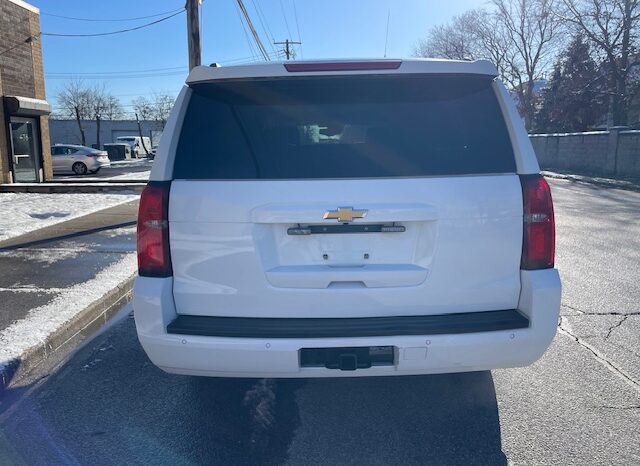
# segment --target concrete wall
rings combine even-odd
[[[76,120],[65,120],[49,119],[49,128],[51,144],[61,143],[72,144],[81,144],[81,136]],[[137,122],[134,120],[106,120],[101,122],[100,127],[100,142],[101,144],[114,142],[118,136],[134,135],[139,136]],[[145,120],[141,122],[143,136],[151,137],[153,145],[158,144],[162,132],[161,123],[156,121],[149,121]],[[91,146],[96,143],[97,138],[96,129],[96,122],[92,120],[82,120],[81,123],[85,133],[86,145]]]
[[[577,173],[605,176],[640,177],[640,131],[621,128],[613,128],[609,131],[595,132],[554,134],[536,134],[529,136],[542,169],[555,169]]]

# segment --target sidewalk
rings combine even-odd
[[[640,179],[619,179],[599,177],[598,176],[580,175],[571,173],[546,170],[542,170],[541,172],[543,176],[550,178],[561,179],[581,183],[587,183],[602,187],[627,190],[631,191],[640,192]]]
[[[131,287],[136,268],[135,245],[135,224],[138,200],[120,205],[12,238],[0,244],[0,394],[13,378],[27,373],[59,350],[73,346],[97,329],[130,299]]]

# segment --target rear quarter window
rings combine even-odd
[[[220,82],[194,85],[180,133],[173,175],[176,179],[297,179],[411,177],[501,173],[514,173],[516,169],[511,142],[492,85],[492,78],[486,76],[404,75],[305,77]]]

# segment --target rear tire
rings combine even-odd
[[[75,175],[85,175],[87,172],[87,167],[84,163],[80,162],[77,162],[72,165],[72,169]]]

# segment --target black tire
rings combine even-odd
[[[80,162],[76,162],[72,165],[72,169],[75,175],[83,175],[87,174],[87,167],[84,163]]]

